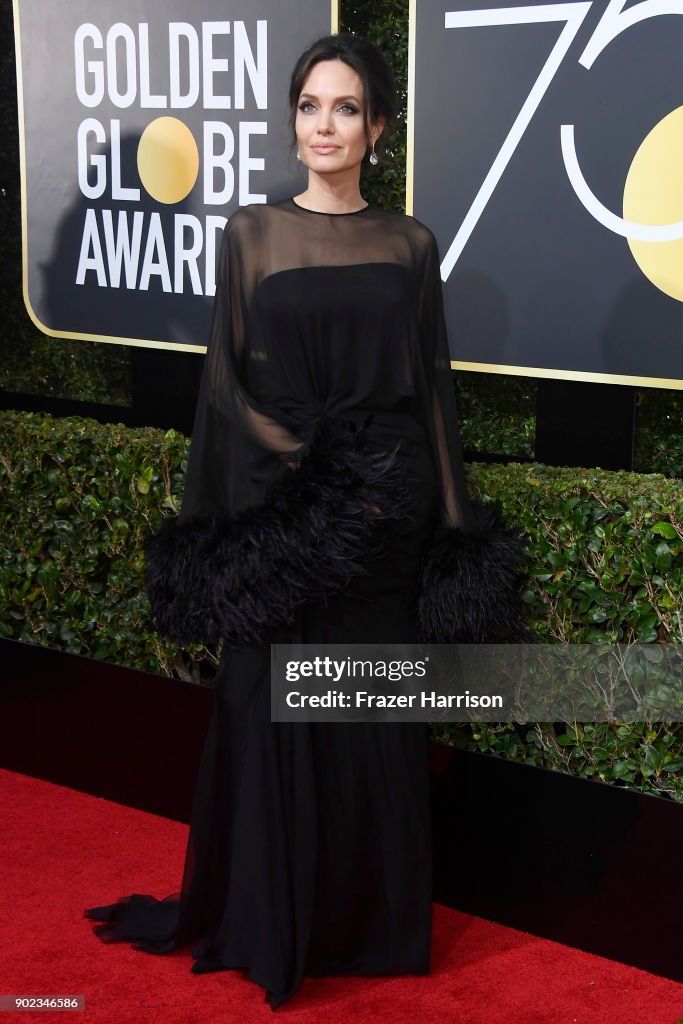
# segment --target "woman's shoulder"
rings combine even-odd
[[[281,201],[261,202],[253,202],[238,207],[231,216],[230,221],[234,220],[237,226],[245,226],[252,224],[260,223],[266,218],[276,216],[278,211],[280,211],[288,205],[289,200],[279,200]]]
[[[268,236],[268,230],[275,230],[278,222],[282,221],[282,214],[287,205],[287,200],[268,202],[253,202],[238,207],[230,216],[226,226],[235,241],[250,244],[265,240]]]
[[[414,216],[406,213],[404,216],[406,230],[417,243],[426,248],[437,244],[434,232],[425,224]]]
[[[396,233],[402,235],[413,251],[427,252],[431,247],[438,247],[435,234],[427,225],[411,214],[401,211],[389,210],[378,205],[376,208],[387,223]]]
[[[239,206],[230,214],[226,227],[233,231],[244,229],[258,222],[259,212],[265,204],[252,203],[243,206]]]
[[[247,247],[258,244],[262,238],[262,211],[265,204],[254,203],[237,207],[229,216],[225,228],[225,234],[231,246]]]

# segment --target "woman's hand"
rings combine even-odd
[[[378,506],[374,505],[369,505],[367,502],[363,501],[361,503],[364,508],[369,511],[376,514],[381,514],[381,510]]]

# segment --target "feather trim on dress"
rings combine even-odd
[[[354,577],[368,573],[368,563],[382,551],[382,523],[407,515],[410,501],[405,473],[398,457],[398,446],[390,452],[371,452],[367,443],[366,424],[360,428],[349,419],[322,419],[296,469],[291,469],[271,489],[264,503],[233,514],[196,513],[183,521],[177,516],[168,518],[145,542],[146,571],[145,584],[157,629],[180,644],[225,642],[230,647],[267,643],[272,629],[292,624],[297,606],[306,601],[342,591]]]
[[[471,501],[477,522],[475,528],[464,532],[456,527],[438,526],[423,558],[418,589],[417,605],[419,638],[422,643],[489,643],[534,642],[526,625],[522,590],[525,584],[523,535],[519,527],[506,527],[499,503],[484,504],[479,501]]]

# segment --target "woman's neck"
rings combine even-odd
[[[360,210],[368,205],[360,193],[357,175],[351,179],[332,181],[323,180],[316,175],[308,174],[308,187],[297,196],[293,197],[297,204],[304,207],[308,210],[316,210],[322,213],[350,213],[356,210]]]

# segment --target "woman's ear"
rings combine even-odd
[[[382,132],[386,123],[386,118],[380,118],[375,122],[373,123],[370,129],[369,146],[376,142],[382,133]]]

